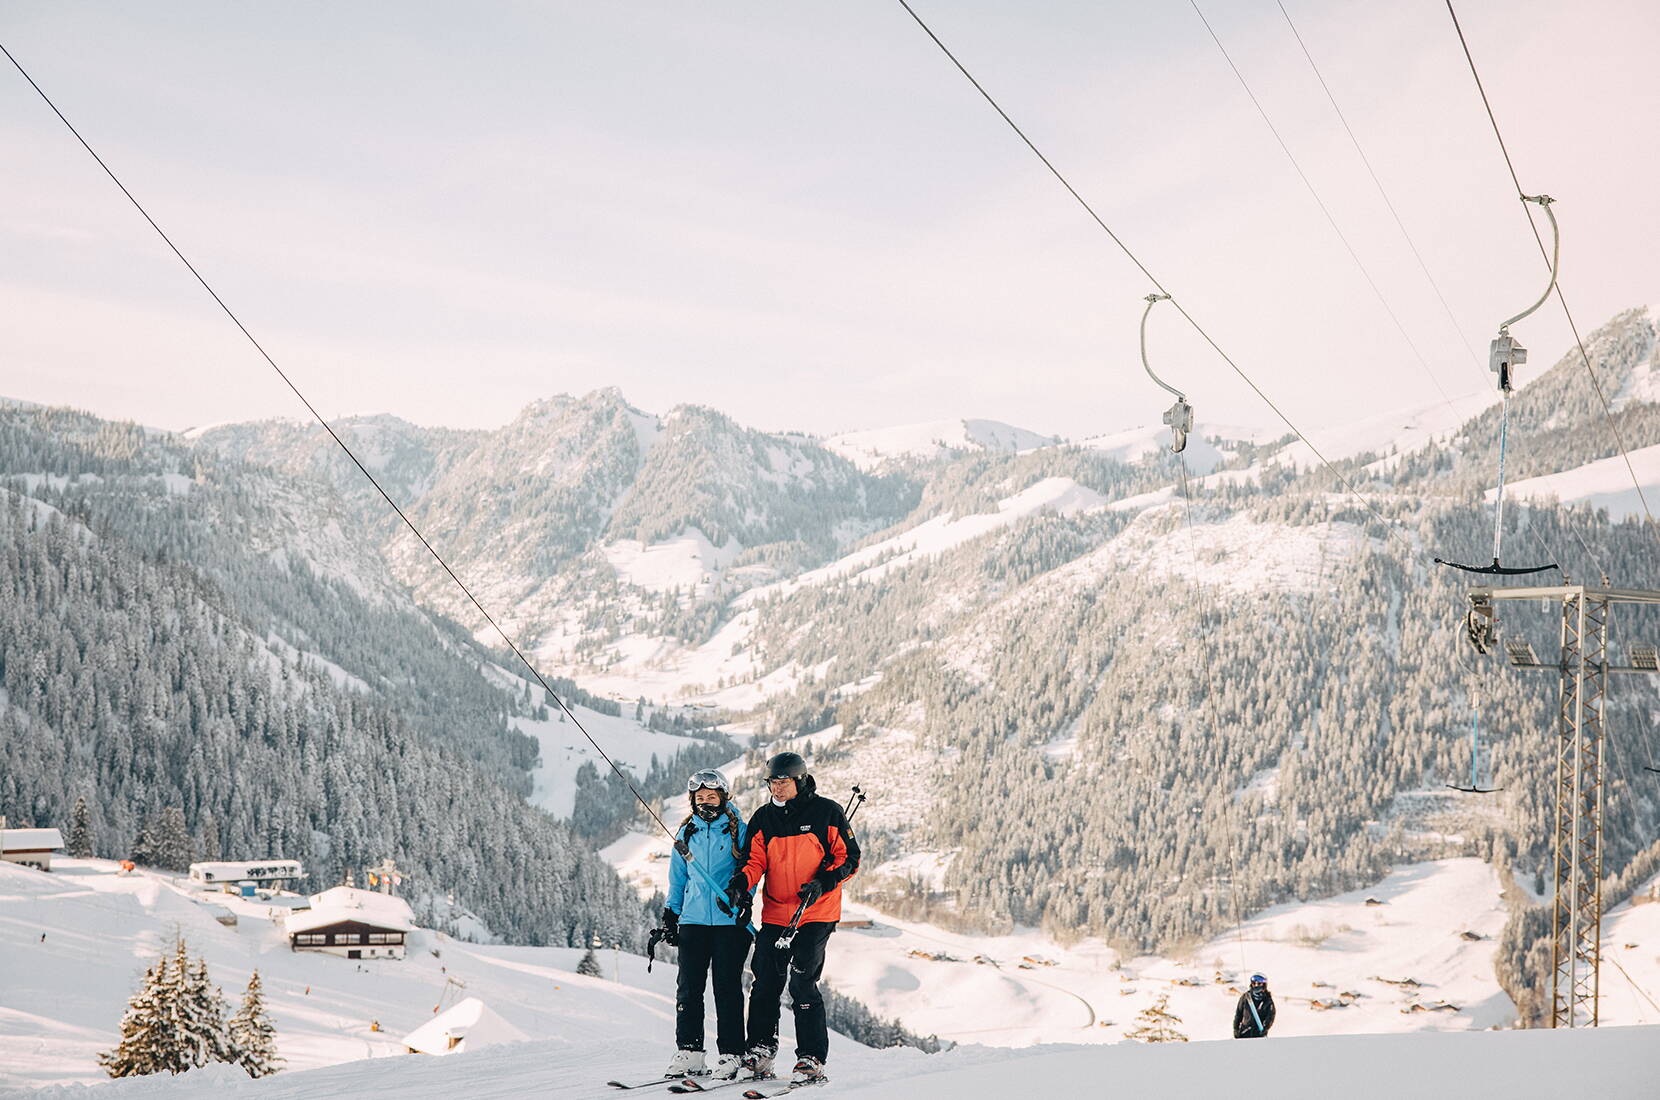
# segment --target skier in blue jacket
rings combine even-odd
[[[691,852],[695,871],[676,846],[671,858],[669,891],[662,919],[667,941],[680,949],[676,1013],[676,1052],[665,1075],[672,1077],[711,1075],[718,1079],[731,1079],[737,1074],[745,1040],[742,976],[751,943],[747,911],[731,905],[723,894],[724,886],[745,863],[745,823],[730,802],[730,785],[721,771],[710,769],[694,773],[687,782],[691,812],[676,834]],[[717,1058],[711,1071],[705,1064],[705,976],[712,976],[717,1022]]]

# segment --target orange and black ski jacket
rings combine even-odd
[[[765,880],[762,923],[787,926],[800,902],[798,891],[807,880],[817,878],[824,888],[823,896],[803,913],[802,924],[839,921],[841,913],[841,883],[857,871],[861,851],[840,806],[833,800],[805,792],[781,806],[769,801],[753,814],[748,825],[748,858],[743,871],[752,889]]]

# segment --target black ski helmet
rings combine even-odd
[[[796,780],[799,794],[812,794],[816,786],[803,757],[796,753],[786,751],[774,755],[767,763],[767,780],[787,778]]]

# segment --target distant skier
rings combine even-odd
[[[726,902],[714,884],[726,884],[745,861],[745,826],[730,799],[730,783],[720,771],[711,769],[692,774],[687,783],[691,811],[677,833],[707,877],[692,872],[677,846],[671,855],[669,892],[662,919],[668,943],[679,947],[679,971],[676,1004],[676,1051],[665,1074],[670,1077],[710,1075],[720,1080],[737,1076],[745,1043],[742,974],[751,943],[747,917],[748,905],[728,905],[725,913],[717,902]],[[712,978],[717,1020],[717,1058],[711,1072],[705,1068],[705,976]]]
[[[748,825],[748,860],[730,882],[727,896],[739,905],[765,880],[762,924],[756,938],[744,1068],[756,1078],[774,1075],[781,997],[787,981],[795,1021],[797,1041],[793,1083],[822,1081],[828,1050],[828,1031],[823,999],[817,983],[823,971],[827,940],[841,916],[841,884],[859,868],[860,850],[839,805],[818,795],[802,756],[786,751],[768,760],[767,781],[772,799],[753,814]],[[777,944],[799,907],[802,916],[792,942],[784,949]]]
[[[1266,1037],[1274,1022],[1275,1016],[1275,1005],[1265,977],[1260,974],[1253,974],[1247,991],[1240,996],[1236,1009],[1233,1032],[1235,1038],[1251,1038]]]

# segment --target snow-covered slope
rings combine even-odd
[[[1506,486],[1506,500],[1554,501],[1566,505],[1606,509],[1612,522],[1645,517],[1644,499],[1649,509],[1660,508],[1660,444],[1631,451],[1629,468],[1624,457],[1617,456],[1598,460],[1570,470],[1516,481]],[[1494,500],[1497,489],[1489,489],[1486,494],[1488,501]]]
[[[1228,1036],[1235,1002],[1250,972],[1268,974],[1280,1007],[1276,1036],[1485,1029],[1513,1024],[1516,1009],[1497,983],[1492,960],[1506,917],[1497,875],[1478,859],[1449,859],[1403,867],[1368,889],[1318,901],[1277,906],[1179,957],[1125,957],[1096,939],[1063,946],[1032,929],[1000,937],[952,933],[919,921],[898,920],[855,902],[845,905],[847,919],[872,922],[870,927],[847,927],[835,936],[827,978],[836,988],[918,1032],[966,1043],[1018,1046],[1047,1042],[1115,1043],[1134,1027],[1136,1014],[1165,994],[1192,1039]],[[643,895],[666,888],[667,841],[635,833],[603,853]],[[864,879],[925,873],[915,856],[860,872]],[[997,1004],[995,1019],[988,1019],[980,1006]]]
[[[1014,452],[1053,444],[1057,439],[997,421],[982,418],[933,421],[846,433],[825,439],[825,446],[865,469],[873,469],[890,460],[901,458],[928,459],[952,453],[973,451]]]
[[[292,952],[271,914],[298,900],[248,901],[217,893],[200,894],[169,876],[142,871],[122,877],[110,861],[59,859],[50,874],[0,864],[0,1087],[102,1079],[95,1055],[114,1046],[121,1013],[138,980],[176,932],[184,934],[194,954],[206,957],[212,978],[234,1001],[254,968],[259,970],[276,1027],[279,1052],[293,1070],[402,1053],[401,1038],[462,996],[476,997],[529,1036],[577,1046],[623,1034],[660,1035],[673,1031],[673,971],[660,969],[648,976],[640,956],[602,954],[607,979],[620,967],[622,982],[576,976],[578,949],[478,946],[425,930],[413,933],[407,959],[359,963],[330,955]],[[235,927],[221,926],[214,914],[227,908],[238,916]]]
[[[576,950],[477,946],[419,932],[407,960],[367,963],[290,951],[267,915],[268,905],[212,894],[203,900],[237,912],[238,925],[226,928],[188,891],[152,875],[117,876],[108,862],[65,860],[49,875],[0,864],[0,1097],[52,1100],[67,1096],[266,1097],[398,1095],[412,1100],[494,1096],[607,1097],[606,1079],[646,1077],[658,1068],[672,1041],[674,967],[661,964],[649,975],[638,956],[601,954],[604,979],[575,975]],[[831,1066],[837,1096],[905,1098],[949,1096],[972,1100],[1017,1094],[1094,1095],[1109,1082],[1116,1095],[1208,1098],[1237,1091],[1242,1082],[1271,1082],[1271,1095],[1288,1100],[1452,1095],[1477,1086],[1494,1095],[1646,1096],[1657,1028],[1604,1028],[1599,1031],[1307,1036],[1312,1030],[1342,1030],[1357,1008],[1311,1013],[1297,1007],[1289,981],[1280,978],[1281,1021],[1269,1043],[1121,1044],[1100,1047],[967,1045],[932,1057],[910,1049],[873,1051],[833,1035]],[[135,980],[177,927],[230,993],[257,967],[265,984],[287,1070],[258,1082],[225,1065],[183,1075],[100,1083],[95,1053],[112,1045],[122,1006]],[[477,998],[531,1040],[442,1057],[402,1054],[401,1038],[465,995]],[[1428,965],[1424,917],[1451,899],[1406,880],[1373,917],[1405,951],[1384,965]],[[1084,1007],[1065,992],[1034,1006],[1000,988],[997,1002],[977,1001],[961,982],[951,1004],[960,1019],[998,1025],[1005,1007],[1054,1014],[1060,1038],[1084,1038]],[[1067,982],[1064,965],[998,975],[989,965],[926,961],[916,966],[989,975],[993,982]],[[893,928],[838,932],[831,962],[858,954],[857,941],[896,941]],[[1123,1010],[1150,999],[1155,979],[1149,971],[1134,978],[1143,993],[1115,999]],[[1212,1028],[1190,1009],[1179,1028],[1197,1039]],[[1231,1001],[1223,992],[1170,985],[1171,992]],[[1414,1012],[1399,1018],[1414,1027],[1440,1014]],[[1337,966],[1354,945],[1326,949]],[[1423,910],[1395,909],[1417,896]]]

